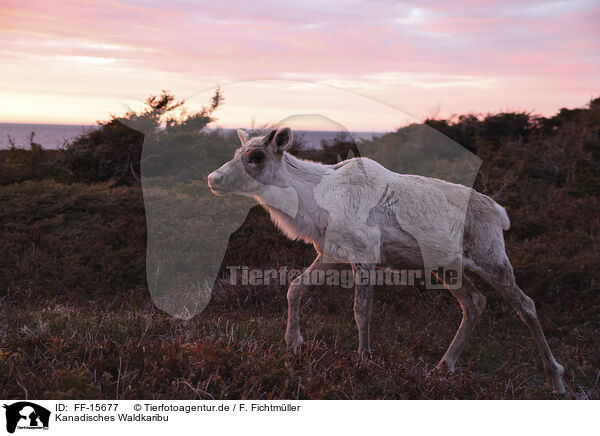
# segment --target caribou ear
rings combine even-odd
[[[264,138],[264,143],[265,145],[269,145],[273,140],[274,137],[277,132],[277,129],[272,129]]]
[[[293,140],[292,133],[291,129],[289,127],[285,127],[277,130],[274,137],[271,145],[273,149],[276,153],[281,153],[287,149],[291,146]]]
[[[238,128],[237,133],[242,145],[244,145],[247,141],[249,137],[249,135],[243,130]]]

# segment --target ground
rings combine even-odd
[[[551,399],[535,344],[524,324],[493,289],[476,281],[489,302],[473,337],[464,349],[455,372],[432,371],[449,344],[461,320],[460,306],[448,292],[413,288],[376,287],[372,321],[372,359],[362,360],[356,353],[358,341],[352,312],[353,290],[325,286],[303,299],[300,324],[305,343],[299,355],[290,354],[285,347],[286,289],[276,286],[216,286],[209,306],[199,315],[185,322],[155,309],[145,283],[145,218],[140,188],[77,184],[64,185],[46,180],[0,187],[0,251],[0,397],[39,399],[311,399]],[[552,250],[558,239],[548,240],[547,236],[519,237],[518,219],[514,236],[507,244],[520,286],[536,301],[541,322],[555,356],[564,367],[571,398],[600,398],[600,350],[598,288],[580,285],[590,266],[579,258],[563,259]],[[263,211],[256,209],[251,214],[252,233],[244,226],[232,239],[228,256],[237,256],[236,263],[263,268],[308,265],[314,256],[313,249],[303,243],[288,241],[273,228]],[[553,265],[539,259],[549,253],[557,259]]]

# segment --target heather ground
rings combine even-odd
[[[8,398],[244,398],[549,398],[538,353],[526,327],[495,292],[481,284],[489,305],[454,374],[430,373],[452,338],[461,318],[460,307],[449,293],[408,287],[376,287],[372,330],[373,358],[363,363],[356,353],[357,339],[352,311],[353,290],[323,286],[303,301],[301,324],[306,343],[298,356],[287,353],[283,341],[287,308],[284,289],[277,285],[253,287],[218,285],[207,309],[189,321],[178,320],[156,309],[145,286],[144,269],[145,240],[143,206],[139,188],[81,184],[63,185],[49,181],[24,183],[0,188],[3,253],[1,264],[3,293],[0,317],[0,397]],[[579,298],[563,299],[559,291],[543,285],[557,279],[551,270],[561,265],[546,265],[538,256],[549,256],[543,235],[531,241],[508,244],[520,284],[538,303],[538,311],[551,346],[566,372],[572,398],[599,398],[600,338],[598,334],[598,293],[593,289],[582,289]],[[261,209],[255,209],[228,251],[230,261],[254,266],[290,263],[298,268],[312,261],[312,248],[280,237]],[[567,273],[558,273],[561,281]]]
[[[461,309],[450,293],[415,287],[376,287],[372,321],[372,359],[362,360],[356,355],[357,337],[352,310],[353,290],[321,286],[303,300],[300,325],[306,343],[298,355],[288,353],[283,342],[287,310],[286,289],[279,286],[232,286],[219,279],[206,310],[185,322],[155,308],[146,283],[146,218],[138,172],[142,153],[140,138],[111,120],[92,134],[80,138],[64,150],[49,153],[33,142],[28,150],[14,148],[0,152],[0,398],[104,399],[167,398],[236,399],[240,398],[423,399],[551,399],[534,342],[524,324],[493,289],[474,277],[474,282],[487,297],[488,305],[453,374],[431,371],[446,350],[461,320]],[[585,109],[565,110],[548,120],[521,113],[458,117],[451,120],[427,120],[428,124],[457,141],[483,160],[474,186],[506,207],[513,225],[506,233],[507,250],[521,288],[536,301],[539,317],[555,357],[564,366],[571,399],[600,399],[600,243],[600,103],[597,98]],[[309,265],[315,256],[311,246],[287,240],[273,227],[263,209],[255,208],[231,239],[223,264],[269,269],[284,266],[299,268]],[[199,161],[229,157],[227,137],[195,133],[185,121],[166,130],[170,151],[193,150]],[[379,138],[367,145],[375,150],[389,151],[403,133],[399,131]],[[188,193],[206,193],[205,175],[197,173]],[[325,149],[329,161],[349,148],[340,140]],[[184,172],[190,167],[167,153],[161,156]],[[211,121],[208,113],[194,119],[202,126]],[[210,234],[210,227],[199,229],[199,234]]]

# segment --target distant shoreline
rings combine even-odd
[[[38,123],[0,123],[0,150],[9,148],[10,145],[8,137],[10,136],[18,147],[25,148],[29,148],[29,136],[32,131],[35,132],[34,141],[42,145],[43,149],[58,149],[65,144],[73,140],[82,134],[101,127],[97,125],[48,124]],[[298,132],[304,136],[308,143],[306,148],[320,148],[320,140],[333,140],[341,131],[301,130]],[[383,135],[386,132],[370,132],[358,131],[349,133],[357,138],[370,140],[375,136]],[[218,128],[223,131],[227,132],[235,129],[223,128]]]
[[[21,123],[0,123],[0,149],[6,149],[10,147],[10,143],[9,136],[14,141],[17,147],[29,148],[29,137],[31,132],[35,132],[34,139],[35,142],[41,144],[44,149],[57,149],[67,142],[71,141],[80,135],[100,127],[97,125],[75,125],[45,124],[37,123],[33,124]]]

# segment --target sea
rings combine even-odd
[[[6,149],[10,147],[11,139],[17,147],[29,148],[29,138],[32,132],[34,133],[34,141],[42,145],[43,149],[58,149],[79,136],[99,127],[96,125],[74,125],[40,124],[0,123],[0,149]],[[301,130],[297,132],[303,139],[307,149],[317,149],[321,148],[321,141],[331,141],[341,132],[329,131]],[[355,140],[360,139],[370,140],[375,136],[380,136],[384,132],[350,132]],[[233,129],[222,129],[222,131],[227,132]]]
[[[10,140],[14,141],[15,146],[29,148],[29,138],[32,132],[34,133],[34,142],[41,144],[44,149],[57,149],[64,145],[66,141],[71,141],[80,135],[99,127],[92,125],[69,125],[47,124],[0,123],[0,149],[5,149],[10,147]]]

